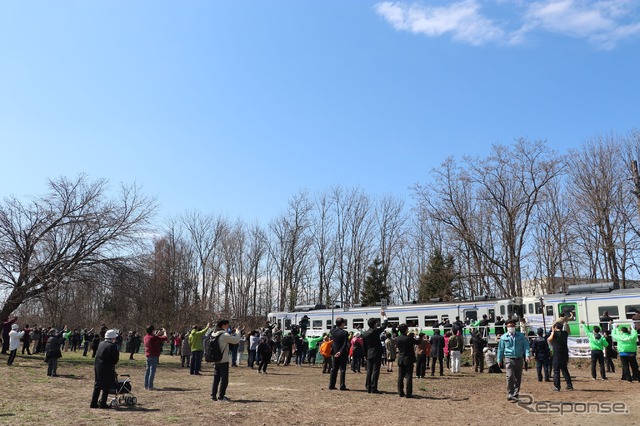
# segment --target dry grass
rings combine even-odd
[[[382,372],[380,382],[381,396],[364,392],[365,374],[347,373],[348,392],[327,390],[328,376],[321,373],[321,366],[286,367],[269,365],[268,375],[260,375],[244,366],[231,369],[228,395],[233,401],[228,404],[210,401],[212,367],[205,363],[203,376],[190,376],[187,369],[180,368],[178,357],[162,356],[156,377],[157,391],[143,391],[144,356],[138,353],[136,362],[124,355],[117,371],[130,374],[133,380],[133,390],[139,401],[139,406],[112,410],[88,409],[93,385],[93,364],[91,358],[84,358],[78,354],[64,353],[59,366],[59,378],[46,378],[46,365],[39,356],[18,357],[13,367],[6,366],[6,356],[0,356],[0,376],[2,380],[2,396],[0,400],[0,424],[76,425],[103,424],[107,425],[150,424],[199,424],[267,425],[288,424],[321,425],[350,425],[413,425],[429,423],[506,425],[511,424],[592,424],[606,422],[617,425],[640,423],[640,384],[621,382],[619,372],[612,375],[610,381],[592,381],[585,361],[573,363],[570,370],[575,377],[575,391],[554,393],[549,383],[537,383],[534,370],[525,371],[522,392],[533,395],[536,401],[617,401],[626,403],[630,413],[625,415],[550,415],[532,414],[506,400],[504,375],[474,374],[469,367],[463,367],[462,373],[455,375],[445,372],[445,376],[414,380],[415,399],[400,399],[395,391],[396,373]]]

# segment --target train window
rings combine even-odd
[[[406,317],[406,325],[409,327],[419,327],[419,320],[417,316],[413,316],[411,317]]]
[[[313,320],[312,323],[312,329],[317,330],[321,330],[322,328],[322,320]]]
[[[326,328],[327,330],[331,330],[332,328],[332,324],[331,320],[326,320]]]
[[[285,318],[284,322],[285,328],[285,330],[291,330],[291,326],[292,320],[288,318]]]
[[[360,318],[356,318],[358,319],[353,319],[353,328],[356,329],[360,329],[364,328],[364,319]]]
[[[546,305],[545,308],[546,312],[545,315],[548,316],[553,316],[553,306],[551,305]]]
[[[394,327],[398,327],[400,323],[399,321],[399,317],[390,317],[388,318],[389,326]]]
[[[446,322],[444,321],[449,320],[449,316],[447,315],[442,315],[441,318],[442,322]]]
[[[600,317],[604,316],[604,312],[607,312],[610,317],[614,319],[619,319],[619,310],[617,306],[602,306],[598,308],[599,315]]]
[[[513,305],[507,305],[507,311],[509,315],[513,314]]]
[[[280,329],[281,331],[282,327],[282,320],[280,319],[277,320],[277,325],[278,329]]]
[[[503,317],[505,314],[505,307],[506,306],[502,305],[500,307],[500,313]]]
[[[489,309],[488,312],[489,322],[494,323],[495,321],[495,310],[493,309]]]
[[[344,318],[344,322],[345,328],[349,328],[348,323],[348,319]]]
[[[533,303],[529,303],[528,306],[528,313],[530,314],[534,314],[534,307]]]
[[[542,307],[540,303],[538,302],[537,301],[534,305],[535,310],[535,314],[542,314]]]
[[[640,305],[629,305],[625,306],[626,319],[630,319],[635,315],[636,311],[640,311]]]
[[[424,326],[428,327],[435,326],[438,322],[438,316],[436,315],[426,315],[424,318]]]
[[[463,321],[467,324],[477,321],[478,315],[478,311],[476,310],[464,310],[463,312],[465,320]]]

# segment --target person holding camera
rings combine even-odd
[[[167,341],[168,337],[165,329],[163,328],[156,333],[155,327],[153,325],[149,325],[146,329],[147,334],[144,338],[144,343],[146,359],[146,365],[144,383],[145,390],[154,390],[154,380],[161,350],[161,344]]]
[[[573,390],[572,381],[568,369],[569,356],[568,345],[569,327],[566,321],[558,321],[553,326],[553,331],[547,340],[550,346],[553,347],[553,359],[552,363],[553,367],[554,383],[553,391],[560,391],[560,375],[561,371],[566,383],[567,390]]]

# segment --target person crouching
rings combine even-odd
[[[117,333],[115,330],[108,330],[105,334],[105,340],[100,343],[96,354],[94,370],[95,374],[95,383],[90,408],[97,408],[106,409],[111,408],[107,403],[109,389],[115,387],[116,383],[116,379],[115,366],[119,359],[119,352],[116,345]],[[99,402],[100,391],[102,391],[102,395]]]

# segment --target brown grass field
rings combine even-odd
[[[202,376],[190,376],[188,370],[180,367],[179,357],[162,356],[155,381],[156,391],[143,390],[144,354],[137,354],[134,362],[124,353],[117,369],[120,374],[130,374],[133,382],[133,393],[138,397],[138,406],[106,410],[90,409],[89,405],[93,384],[93,360],[78,353],[63,353],[58,372],[62,377],[48,378],[42,356],[18,356],[12,368],[6,365],[6,356],[0,356],[0,375],[2,386],[0,401],[0,424],[19,425],[124,425],[193,424],[240,425],[399,425],[437,424],[538,425],[600,424],[619,425],[640,424],[640,383],[621,382],[619,369],[606,381],[592,381],[587,360],[573,361],[570,367],[576,391],[551,392],[551,383],[538,383],[534,369],[524,373],[521,395],[530,394],[541,410],[554,411],[544,402],[625,403],[626,414],[595,414],[596,406],[574,405],[575,410],[587,409],[591,413],[538,414],[506,401],[505,375],[472,373],[472,367],[463,367],[461,373],[454,375],[446,371],[444,377],[414,379],[414,399],[399,398],[396,392],[397,366],[391,374],[383,367],[380,380],[381,394],[367,394],[364,389],[365,373],[359,374],[347,370],[347,391],[328,390],[328,375],[322,373],[321,366],[269,366],[268,375],[260,375],[245,366],[232,368],[227,395],[233,402],[225,403],[211,401],[212,366],[205,363]]]

